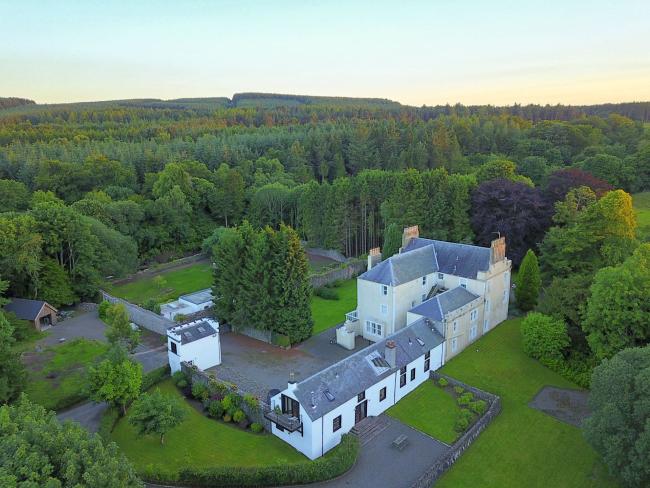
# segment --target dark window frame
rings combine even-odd
[[[379,400],[380,402],[386,399],[387,392],[387,388],[385,387],[384,387],[380,390],[379,395]]]
[[[173,354],[178,355],[177,349],[177,345],[174,341],[170,341],[170,350]]]
[[[412,368],[410,374],[410,381],[414,381],[416,376],[416,369],[414,368]]]
[[[335,432],[341,429],[342,425],[342,415],[339,415],[333,419],[332,422],[332,432]]]
[[[365,391],[363,391],[357,395],[357,402],[361,402],[366,399]]]
[[[406,370],[407,370],[406,366],[402,366],[404,367],[400,368],[400,387],[401,387],[405,386],[406,382]]]

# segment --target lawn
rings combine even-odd
[[[633,195],[633,204],[637,214],[638,228],[638,234],[641,239],[645,241],[650,241],[650,192],[644,192]]]
[[[84,398],[83,390],[85,385],[84,373],[86,367],[107,351],[108,345],[102,342],[83,339],[77,339],[68,343],[50,347],[43,351],[26,353],[23,357],[29,372],[29,380],[25,391],[31,399],[49,409],[56,409],[71,405]]]
[[[337,325],[345,320],[345,313],[355,310],[357,305],[357,286],[356,279],[351,279],[342,282],[338,287],[334,288],[338,295],[338,300],[327,300],[317,296],[312,297],[311,307],[314,324],[313,334],[317,334]]]
[[[243,431],[238,428],[206,417],[183,400],[188,414],[185,421],[166,435],[162,446],[158,436],[137,437],[134,429],[128,422],[128,415],[119,421],[112,434],[112,438],[140,472],[152,468],[157,471],[173,474],[185,467],[198,468],[225,466],[263,466],[307,461],[306,457],[275,436],[268,434],[255,434]],[[170,379],[156,386],[164,393],[182,399],[181,395]]]
[[[513,319],[503,323],[443,367],[442,372],[466,383],[501,396],[502,412],[444,476],[436,484],[436,488],[474,488],[478,486],[506,488],[523,487],[585,488],[617,486],[608,476],[596,454],[584,440],[580,429],[558,421],[543,413],[528,407],[528,403],[542,386],[549,385],[572,388],[576,386],[528,357],[522,351],[519,327],[521,319]]]
[[[105,290],[116,296],[140,305],[152,298],[161,303],[177,299],[179,296],[211,287],[213,282],[212,268],[210,263],[198,263],[191,266],[159,273],[155,276],[161,276],[165,279],[165,283],[161,289],[154,282],[154,276],[148,276],[120,285],[107,285]]]
[[[431,381],[427,381],[416,389],[388,410],[387,414],[408,425],[448,444],[452,444],[459,434],[454,430],[454,426],[458,412],[461,410],[452,395],[437,386]]]

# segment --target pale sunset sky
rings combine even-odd
[[[136,98],[171,98],[225,96],[244,91],[389,98],[409,105],[547,103],[581,104],[650,100],[650,0],[478,1],[471,0],[387,1],[316,1],[87,0],[0,0],[0,96],[26,97],[44,103]]]

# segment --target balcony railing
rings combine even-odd
[[[265,418],[290,432],[298,431],[302,429],[302,423],[299,418],[271,410],[264,414]]]
[[[358,312],[359,311],[355,310],[345,314],[346,318],[347,321],[354,322],[358,321]]]

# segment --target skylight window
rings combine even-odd
[[[335,400],[335,397],[328,389],[323,392],[325,396],[330,402]]]

